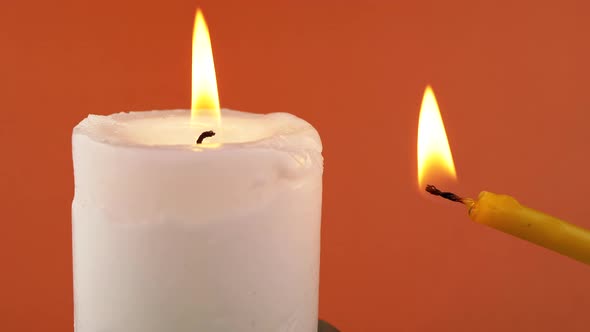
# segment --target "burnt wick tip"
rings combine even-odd
[[[463,198],[453,193],[449,192],[444,192],[440,190],[433,185],[428,184],[425,189],[427,192],[433,195],[442,197],[451,201],[463,203]]]
[[[202,144],[204,139],[207,138],[215,136],[215,132],[211,130],[207,131],[206,131],[202,133],[201,133],[196,142],[196,144]]]

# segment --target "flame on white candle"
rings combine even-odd
[[[192,51],[192,83],[191,106],[191,122],[199,122],[206,118],[212,119],[219,124],[220,120],[220,105],[213,56],[209,31],[201,10],[197,8],[194,25]]]

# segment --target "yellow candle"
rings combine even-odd
[[[513,197],[506,195],[500,195],[484,191],[480,193],[478,199],[463,198],[450,192],[442,192],[434,186],[428,185],[425,190],[434,195],[465,204],[469,209],[469,215],[472,220],[544,247],[590,265],[590,231],[566,222],[533,209],[523,206]]]
[[[586,264],[590,264],[590,231],[530,208],[523,206],[513,197],[506,195],[500,195],[489,192],[482,191],[476,201],[468,199],[463,200],[468,207],[470,218],[476,222],[486,225],[570,257]]]
[[[470,218],[476,222],[483,224],[544,247],[590,265],[590,231],[571,224],[533,209],[520,205],[517,200],[510,196],[491,193],[485,191],[481,192],[477,200],[461,197],[450,192],[442,192],[432,185],[426,185],[426,191],[430,193],[468,206]],[[432,89],[429,85],[425,90],[420,112],[418,132],[418,183],[421,188],[429,180],[437,178],[442,174],[456,180],[456,173],[451,152],[440,112]]]

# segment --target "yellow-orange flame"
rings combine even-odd
[[[193,122],[198,122],[206,118],[212,119],[218,123],[220,120],[220,107],[215,70],[209,31],[201,10],[197,8],[194,25],[192,51],[192,83],[191,106],[191,118]]]
[[[433,90],[429,85],[425,90],[421,106],[419,119],[417,151],[418,163],[418,184],[421,189],[425,187],[426,181],[436,179],[441,175],[449,178],[456,179],[456,172],[449,144],[442,119]]]

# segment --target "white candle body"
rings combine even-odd
[[[122,113],[107,117],[92,116],[82,121],[73,131],[73,154],[75,174],[75,196],[72,209],[74,272],[75,328],[76,332],[244,332],[311,332],[317,330],[321,202],[323,164],[319,136],[310,124],[289,114],[256,115],[224,110],[219,146],[195,146],[194,141],[203,128],[177,125],[189,121],[189,111],[165,111]]]

